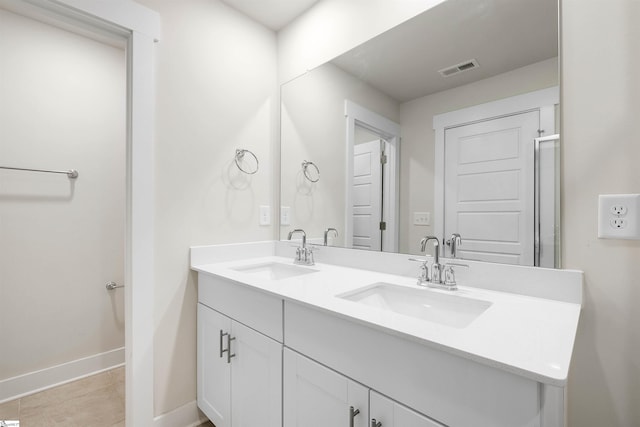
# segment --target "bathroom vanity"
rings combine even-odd
[[[458,291],[430,289],[416,285],[417,264],[410,261],[406,255],[360,252],[324,247],[317,251],[315,266],[293,265],[294,248],[282,242],[262,242],[248,244],[192,247],[192,268],[198,272],[198,407],[219,427],[237,426],[304,427],[318,426],[397,427],[447,426],[454,427],[555,427],[564,426],[564,395],[582,299],[582,274],[576,271],[550,270],[471,262],[458,275]]]

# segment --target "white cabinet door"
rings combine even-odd
[[[373,391],[370,392],[370,409],[371,427],[442,427],[444,426],[408,408]]]
[[[231,345],[234,356],[231,360],[231,418],[233,427],[282,427],[282,344],[275,341],[237,322],[232,323],[232,335],[234,339]]]
[[[198,315],[197,396],[198,406],[217,427],[282,427],[282,344],[245,326],[202,304],[198,304]]]
[[[221,350],[226,349],[226,339],[220,340],[221,331],[229,333],[231,329],[231,320],[225,316],[201,304],[198,304],[197,321],[197,402],[199,407],[212,422],[218,427],[230,427],[231,397],[230,393],[231,381],[231,364],[227,362],[226,353],[221,355]]]
[[[285,349],[284,354],[284,427],[368,427],[368,389],[361,385],[292,351]]]

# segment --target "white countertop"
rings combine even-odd
[[[238,267],[274,262],[293,265],[292,258],[269,256],[209,264],[193,265],[193,270],[235,281],[240,286],[245,286],[280,297],[287,301],[306,304],[396,335],[472,360],[501,369],[547,384],[563,387],[566,383],[581,308],[580,304],[495,291],[480,288],[460,286],[456,292],[418,287],[414,278],[328,264],[318,263],[310,268],[318,272],[279,280],[270,280],[258,277],[251,273],[233,270]],[[451,327],[403,315],[343,299],[336,296],[378,282],[384,282],[431,292],[462,296],[492,302],[491,306],[483,313],[464,328]]]

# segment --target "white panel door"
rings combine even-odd
[[[360,412],[353,417],[353,427],[368,427],[368,389],[325,367],[285,348],[284,353],[284,427],[350,427],[351,407]]]
[[[443,427],[443,425],[432,420],[396,402],[373,391],[370,391],[370,409],[371,427]]]
[[[231,407],[232,423],[233,427],[282,427],[282,344],[239,323],[233,321],[232,328],[232,334],[235,339],[232,343],[232,351],[235,355],[232,359]]]
[[[538,110],[448,129],[445,133],[444,233],[446,238],[453,233],[460,233],[464,242],[458,252],[461,258],[532,266],[534,262],[534,138],[538,137],[540,115]]]
[[[382,247],[382,241],[380,227],[380,223],[382,219],[382,206],[381,141],[377,139],[367,143],[358,144],[354,146],[353,190],[353,248],[381,251]]]
[[[201,304],[198,304],[197,319],[197,400],[198,406],[207,417],[218,427],[231,427],[231,396],[230,392],[231,382],[231,364],[227,362],[226,356],[220,357],[221,345],[226,346],[225,342],[220,340],[220,331],[231,332],[231,320],[225,316]]]

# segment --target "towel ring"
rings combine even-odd
[[[320,172],[318,167],[313,162],[304,160],[302,163],[302,167],[305,178],[311,182],[314,183],[318,182],[320,177]],[[309,166],[312,166],[313,168],[310,173]],[[315,169],[315,172],[313,172],[313,169]],[[315,180],[314,178],[315,175]]]
[[[249,150],[245,149],[236,149],[235,156],[235,163],[239,170],[246,174],[250,175],[254,174],[258,171],[259,167],[259,161],[257,157],[254,153]],[[246,153],[250,154],[254,159],[256,164],[254,170],[246,170],[240,165],[244,158],[245,154]]]

